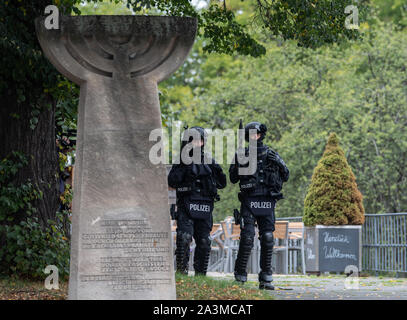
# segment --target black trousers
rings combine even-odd
[[[213,222],[212,214],[206,219],[195,219],[191,218],[184,205],[180,205],[177,210],[178,214],[177,221],[177,248],[176,252],[177,256],[177,269],[184,273],[187,273],[187,267],[189,259],[189,244],[193,237],[196,244],[194,258],[194,266],[195,274],[205,275],[207,271],[211,247],[210,233],[212,228]]]
[[[241,212],[243,219],[243,227],[241,227],[239,250],[235,266],[235,276],[238,281],[247,281],[247,265],[254,242],[255,234],[255,230],[256,222],[259,229],[259,235],[261,248],[260,257],[260,266],[261,270],[259,274],[259,281],[272,281],[272,273],[271,262],[274,240],[272,233],[275,229],[275,213],[274,211],[276,202],[273,198],[268,200],[273,202],[269,214],[262,216],[254,216],[253,214],[243,201],[241,205]]]
[[[275,206],[275,201],[274,200],[274,205],[270,212],[270,214],[265,216],[259,216],[255,217],[247,207],[242,202],[241,207],[241,213],[243,218],[244,226],[241,232],[241,237],[251,236],[253,239],[255,235],[255,228],[256,222],[259,229],[259,236],[262,236],[265,232],[269,231],[274,232],[275,230],[275,214],[274,210]]]
[[[184,232],[190,234],[194,238],[196,243],[198,243],[199,239],[204,238],[208,238],[212,229],[213,223],[213,219],[212,215],[207,219],[192,219],[187,212],[187,211],[183,205],[177,206],[177,215],[178,213],[177,222],[177,234],[180,232]]]

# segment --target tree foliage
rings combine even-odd
[[[166,94],[164,103],[167,107],[163,110],[167,118],[184,121],[190,125],[200,125],[207,128],[237,129],[240,117],[246,122],[257,120],[266,123],[268,130],[265,142],[280,153],[290,170],[290,180],[283,186],[284,199],[277,203],[277,216],[301,216],[313,169],[324,149],[325,137],[333,131],[340,135],[346,158],[358,179],[358,186],[364,197],[364,204],[366,213],[403,212],[407,211],[407,195],[404,190],[407,186],[407,139],[405,127],[407,123],[407,91],[406,87],[407,33],[392,24],[387,24],[378,20],[373,24],[365,26],[363,40],[316,49],[298,47],[294,41],[264,41],[267,51],[266,56],[258,58],[231,56],[216,54],[207,55],[198,47],[194,49],[191,60],[170,79],[159,86]],[[230,184],[220,192],[222,200],[216,204],[214,213],[217,220],[231,214],[239,205],[237,197],[238,187]],[[228,164],[223,164],[224,170],[228,171]],[[255,35],[262,39],[264,35]],[[182,80],[186,74],[187,81]]]
[[[261,20],[264,28],[268,29],[276,36],[281,36],[285,39],[292,39],[297,40],[299,46],[315,48],[328,43],[338,43],[348,39],[360,39],[360,33],[355,29],[347,29],[345,26],[345,21],[349,13],[345,13],[345,8],[353,3],[348,0],[339,0],[335,1],[327,0],[302,0],[298,1],[286,0],[277,1],[263,0],[257,0],[257,6],[258,16]],[[357,4],[359,18],[364,19],[366,11],[365,1],[359,1]]]
[[[43,14],[47,4],[56,4],[64,14],[129,14],[162,14],[198,17],[199,33],[194,47],[185,64],[168,80],[160,84],[160,98],[164,124],[170,127],[174,119],[211,128],[237,128],[239,118],[249,121],[256,119],[266,123],[269,128],[266,142],[280,153],[290,168],[291,178],[284,188],[285,199],[278,203],[277,212],[279,216],[301,215],[305,196],[313,168],[323,149],[323,143],[328,132],[335,131],[341,136],[346,158],[358,177],[358,185],[364,195],[366,210],[370,212],[399,212],[407,210],[406,138],[407,100],[406,84],[407,38],[405,30],[405,3],[401,0],[372,0],[377,6],[380,19],[389,23],[376,22],[373,14],[365,21],[366,13],[360,8],[361,32],[365,32],[362,41],[339,41],[356,38],[357,33],[344,29],[343,1],[335,1],[339,6],[325,6],[329,1],[291,0],[268,1],[281,9],[268,12],[279,17],[275,20],[259,19],[261,1],[249,0],[208,1],[209,6],[199,9],[187,0],[114,0],[110,1],[86,0],[84,5],[78,0],[7,0],[0,3],[0,140],[0,161],[2,168],[15,168],[6,175],[2,172],[0,204],[3,230],[0,234],[0,245],[4,244],[5,228],[14,227],[22,242],[30,238],[30,229],[21,225],[22,219],[30,214],[40,218],[29,225],[45,233],[50,221],[56,222],[58,162],[55,137],[76,128],[79,88],[60,75],[42,54],[35,32],[34,19]],[[216,204],[215,216],[217,220],[229,215],[238,204],[236,186],[221,190],[222,201]],[[17,155],[20,162],[10,162]]]
[[[403,28],[407,27],[407,2],[404,0],[372,0],[372,4],[373,4],[378,15],[383,21],[395,23],[398,27]]]
[[[308,192],[304,202],[304,212],[303,221],[306,226],[313,226],[318,224],[327,225],[361,225],[364,221],[364,209],[362,199],[362,195],[358,189],[355,177],[346,159],[343,151],[339,144],[339,140],[335,133],[331,133],[329,137],[325,150],[322,156],[314,170]]]
[[[126,4],[128,11],[136,13],[197,17],[198,23],[198,36],[202,36],[204,40],[203,45],[204,51],[231,54],[235,53],[257,57],[265,54],[266,49],[263,44],[251,34],[248,27],[261,28],[270,36],[274,36],[296,40],[298,45],[311,48],[315,48],[328,44],[343,42],[352,39],[359,39],[361,34],[357,30],[346,28],[345,21],[349,13],[345,13],[345,8],[351,4],[348,0],[333,1],[329,0],[278,0],[274,1],[264,0],[240,0],[206,1],[209,3],[204,8],[198,9],[191,0],[108,0],[112,3],[117,5],[113,8],[120,14],[127,13],[122,4]],[[91,6],[86,7],[98,14],[112,14],[111,8],[106,1],[101,4],[94,0],[86,0]],[[358,18],[364,21],[369,12],[366,0],[357,2]],[[248,17],[237,17],[236,13],[241,13],[241,8],[250,13]],[[82,12],[81,5],[76,5],[73,10],[78,13]],[[99,9],[95,12],[92,8]]]

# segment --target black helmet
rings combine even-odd
[[[189,139],[188,142],[192,142],[193,138],[191,131],[197,131],[199,134],[204,144],[206,143],[207,137],[207,133],[204,128],[198,126],[194,126],[184,131],[184,138],[188,137],[189,135]],[[183,140],[185,145],[187,143],[183,138]]]
[[[261,134],[261,136],[259,139],[260,141],[263,140],[267,131],[267,129],[266,125],[262,124],[259,122],[249,122],[245,127],[245,140],[248,141],[249,141],[249,130],[253,130],[254,129],[258,131],[256,132]]]
[[[203,142],[205,143],[207,139],[207,133],[204,128],[197,126],[195,126],[190,128],[191,130],[194,129],[199,132],[200,136],[201,136],[201,140],[205,141]]]

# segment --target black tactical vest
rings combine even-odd
[[[262,196],[271,195],[271,193],[276,194],[280,192],[282,188],[282,180],[280,176],[279,168],[277,164],[271,162],[268,158],[269,148],[263,145],[263,146],[257,148],[257,168],[256,172],[252,175],[241,175],[239,185],[243,196]],[[249,154],[249,150],[247,147],[245,150],[246,158]],[[241,167],[247,167],[249,164],[243,165],[238,164]]]
[[[202,163],[201,164],[193,164],[195,172],[198,172],[198,176],[191,181],[186,181],[184,185],[176,189],[177,198],[187,197],[192,197],[196,199],[202,198],[203,199],[218,200],[219,197],[217,193],[216,182],[215,178],[210,165]],[[202,162],[205,160],[202,157]]]
[[[210,198],[214,199],[217,195],[216,181],[215,180],[212,173],[211,174],[200,176],[195,180],[191,182],[191,195],[196,196],[200,196],[206,198]],[[205,165],[201,164],[196,166],[206,166],[210,169],[209,165]]]

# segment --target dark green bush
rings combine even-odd
[[[44,270],[47,265],[56,265],[62,278],[69,275],[69,242],[63,231],[62,222],[64,213],[57,213],[57,222],[48,220],[48,227],[44,230],[40,225],[36,217],[32,218],[30,217],[16,225],[6,225],[0,226],[0,234],[5,235],[5,241],[6,245],[0,248],[0,272],[6,274],[35,279],[44,277]]]
[[[67,212],[57,213],[56,221],[48,220],[47,227],[42,227],[34,215],[37,210],[31,203],[43,196],[30,181],[17,185],[13,181],[18,171],[27,164],[27,159],[22,153],[14,152],[0,161],[0,273],[4,274],[30,278],[44,278],[44,270],[47,265],[54,265],[58,267],[60,276],[64,277],[69,274],[69,242],[65,233],[64,224],[67,220]]]
[[[19,212],[24,212],[28,214],[34,213],[36,210],[31,203],[33,200],[41,198],[42,196],[41,192],[35,189],[34,185],[29,180],[25,183],[17,185],[12,181],[14,177],[20,169],[27,165],[28,162],[26,156],[18,152],[12,152],[9,156],[1,160],[0,165],[0,224],[6,221],[11,222],[16,218],[15,214]]]

